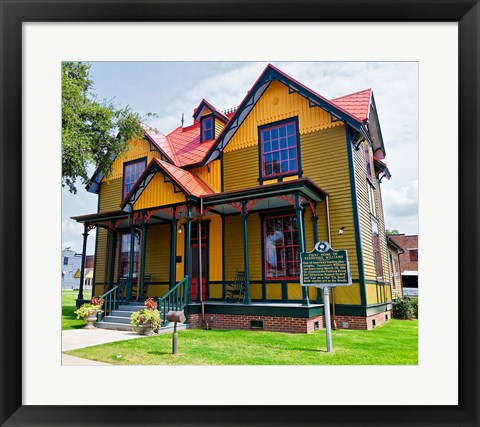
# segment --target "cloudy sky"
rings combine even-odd
[[[329,99],[372,87],[373,90],[386,150],[386,161],[392,174],[390,181],[382,180],[382,190],[386,227],[408,234],[418,234],[418,64],[414,62],[274,62],[273,64],[294,78]],[[191,124],[193,110],[203,98],[221,110],[231,108],[239,104],[267,64],[262,62],[94,62],[91,68],[95,92],[100,98],[113,99],[121,106],[128,105],[140,114],[154,111],[158,116],[147,123],[166,134],[180,125],[181,115],[185,114],[185,125]],[[92,213],[97,211],[97,195],[88,193],[79,185],[77,195],[72,195],[66,189],[62,189],[62,245],[81,253],[83,227],[69,218],[73,216]],[[93,254],[94,250],[95,233],[91,232],[86,253]]]

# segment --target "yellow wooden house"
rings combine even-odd
[[[84,246],[91,228],[97,227],[94,287],[92,294],[105,298],[105,318],[96,326],[115,327],[128,326],[125,313],[138,308],[145,297],[157,297],[162,314],[171,309],[185,310],[190,327],[249,329],[307,333],[324,326],[322,292],[300,285],[300,253],[312,250],[316,241],[328,241],[334,249],[347,249],[353,285],[335,289],[332,303],[333,319],[338,328],[370,329],[391,318],[392,289],[380,185],[383,178],[391,178],[384,160],[385,150],[373,94],[370,89],[332,100],[328,100],[269,64],[236,109],[222,112],[203,99],[194,111],[192,125],[179,127],[166,135],[146,126],[144,138],[132,141],[124,157],[114,159],[108,179],[96,171],[87,190],[99,194],[98,213],[73,218],[85,225]],[[84,300],[80,289],[78,304]]]

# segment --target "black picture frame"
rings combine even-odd
[[[94,1],[0,0],[1,27],[0,182],[0,354],[0,425],[5,426],[92,426],[96,425],[149,426],[244,426],[374,425],[397,426],[479,426],[479,377],[478,362],[479,322],[479,230],[478,225],[479,203],[479,154],[480,10],[479,1],[467,0],[325,0],[285,0],[274,3],[264,0],[228,0],[228,7],[219,0],[172,0],[168,1],[154,0]],[[118,22],[196,21],[299,22],[305,21],[370,22],[458,22],[459,40],[459,207],[459,356],[459,404],[455,406],[274,406],[188,406],[172,407],[136,406],[22,406],[22,338],[17,325],[21,325],[22,271],[22,117],[22,22]],[[445,236],[446,240],[457,236]],[[449,196],[445,193],[445,204]]]

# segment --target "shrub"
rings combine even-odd
[[[132,313],[130,320],[130,324],[132,325],[135,332],[138,332],[138,326],[151,322],[152,329],[155,331],[159,328],[161,322],[160,313],[157,309],[153,310],[146,308],[148,309],[143,309],[139,311]]]
[[[393,308],[394,306],[394,314],[395,318],[404,319],[411,319],[413,316],[414,312],[411,300],[408,298],[400,298],[395,301]]]
[[[81,318],[85,319],[95,312],[101,312],[101,305],[93,305],[89,303],[83,303],[80,308],[73,312],[77,315],[77,319]]]
[[[414,317],[418,318],[418,297],[416,297],[412,299],[411,302]]]

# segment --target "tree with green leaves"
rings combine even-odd
[[[123,154],[128,148],[128,140],[143,136],[144,131],[141,125],[142,117],[128,106],[120,108],[112,101],[98,99],[93,90],[93,82],[90,72],[90,64],[82,62],[62,62],[62,186],[67,186],[70,192],[76,193],[76,182],[79,178],[83,184],[89,184],[89,170],[93,164],[107,178],[113,158]],[[153,115],[149,112],[145,117]]]
[[[400,234],[398,230],[396,229],[391,230],[389,229],[384,230],[386,231],[386,235],[389,235]]]

